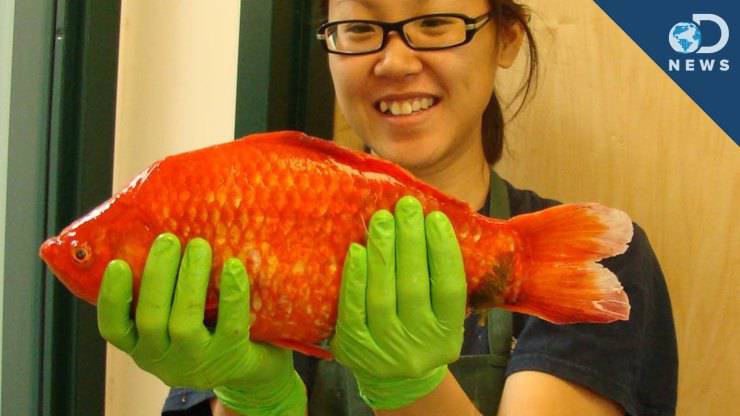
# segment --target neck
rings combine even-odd
[[[418,178],[451,196],[468,203],[476,211],[483,207],[490,188],[490,168],[481,149],[471,148],[468,152],[446,163],[439,163],[430,168],[413,169],[412,173]]]

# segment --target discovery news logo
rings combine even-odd
[[[692,22],[678,22],[670,30],[668,37],[669,44],[674,51],[684,55],[693,54],[700,54],[707,57],[669,59],[668,66],[668,71],[683,71],[690,72],[694,71],[709,72],[717,70],[725,72],[730,70],[730,60],[710,56],[721,51],[728,44],[730,33],[729,28],[725,20],[714,14],[692,14]],[[700,27],[704,21],[716,25],[720,31],[720,38],[712,45],[705,45]]]

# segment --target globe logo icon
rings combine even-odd
[[[669,43],[673,50],[680,53],[687,54],[697,51],[701,45],[702,36],[699,28],[696,24],[689,22],[679,22],[672,27],[669,33]]]

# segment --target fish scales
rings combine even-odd
[[[585,284],[587,294],[568,300],[574,294],[563,295],[561,307],[531,305],[527,302],[542,302],[540,283],[549,281],[555,273],[566,282],[546,283],[551,296],[571,279],[585,280],[569,270],[624,251],[631,235],[631,222],[613,210],[596,205],[570,206],[507,222],[486,218],[475,213],[470,207],[413,178],[411,174],[389,162],[348,150],[294,131],[260,135],[166,158],[152,165],[120,193],[43,244],[40,254],[55,274],[77,295],[94,304],[105,264],[114,258],[123,258],[133,267],[136,292],[147,251],[155,236],[165,231],[175,234],[183,243],[198,236],[209,241],[213,249],[213,265],[206,303],[206,321],[216,319],[220,270],[226,258],[237,257],[246,265],[251,285],[251,337],[255,340],[279,343],[287,341],[294,347],[315,345],[332,334],[336,318],[342,265],[350,242],[365,244],[369,219],[379,208],[391,210],[404,194],[418,198],[425,213],[441,209],[453,223],[462,252],[467,279],[470,310],[483,310],[498,305],[540,316],[553,321],[605,321],[624,318],[626,297],[611,272],[598,272],[596,290]],[[60,258],[89,246],[90,256],[83,261]],[[545,237],[549,226],[555,239]],[[529,273],[543,278],[525,278]],[[578,229],[587,230],[579,238]]]
[[[145,214],[154,219],[156,231],[168,231],[180,236],[183,241],[199,236],[211,242],[213,247],[213,283],[208,289],[207,308],[212,317],[217,307],[219,270],[228,257],[235,256],[244,262],[250,275],[252,295],[263,306],[257,311],[251,330],[254,339],[265,340],[275,336],[311,343],[330,336],[336,315],[336,305],[339,277],[347,248],[351,242],[364,243],[367,219],[379,208],[390,208],[405,191],[401,188],[390,188],[384,185],[387,178],[376,176],[364,177],[361,172],[340,164],[306,158],[304,154],[280,156],[274,151],[253,147],[241,152],[228,152],[202,156],[181,164],[177,157],[163,161],[136,193],[136,204],[151,209]],[[226,230],[238,226],[241,213],[251,232],[242,236],[237,231],[232,239],[227,239]],[[252,203],[235,208],[235,201],[244,193],[256,195]],[[195,222],[187,216],[185,208],[190,203],[198,214]],[[293,187],[294,178],[305,178],[303,186]],[[174,194],[176,189],[189,189],[188,195]],[[314,326],[295,326],[301,322],[313,322]],[[311,309],[293,305],[313,305]],[[373,191],[363,193],[362,187]],[[325,309],[320,305],[333,305]]]

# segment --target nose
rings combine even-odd
[[[418,59],[418,52],[408,47],[398,33],[390,33],[384,49],[380,51],[380,57],[374,68],[374,74],[379,77],[396,78],[404,78],[407,76],[416,74],[420,72],[423,66],[422,62]]]

